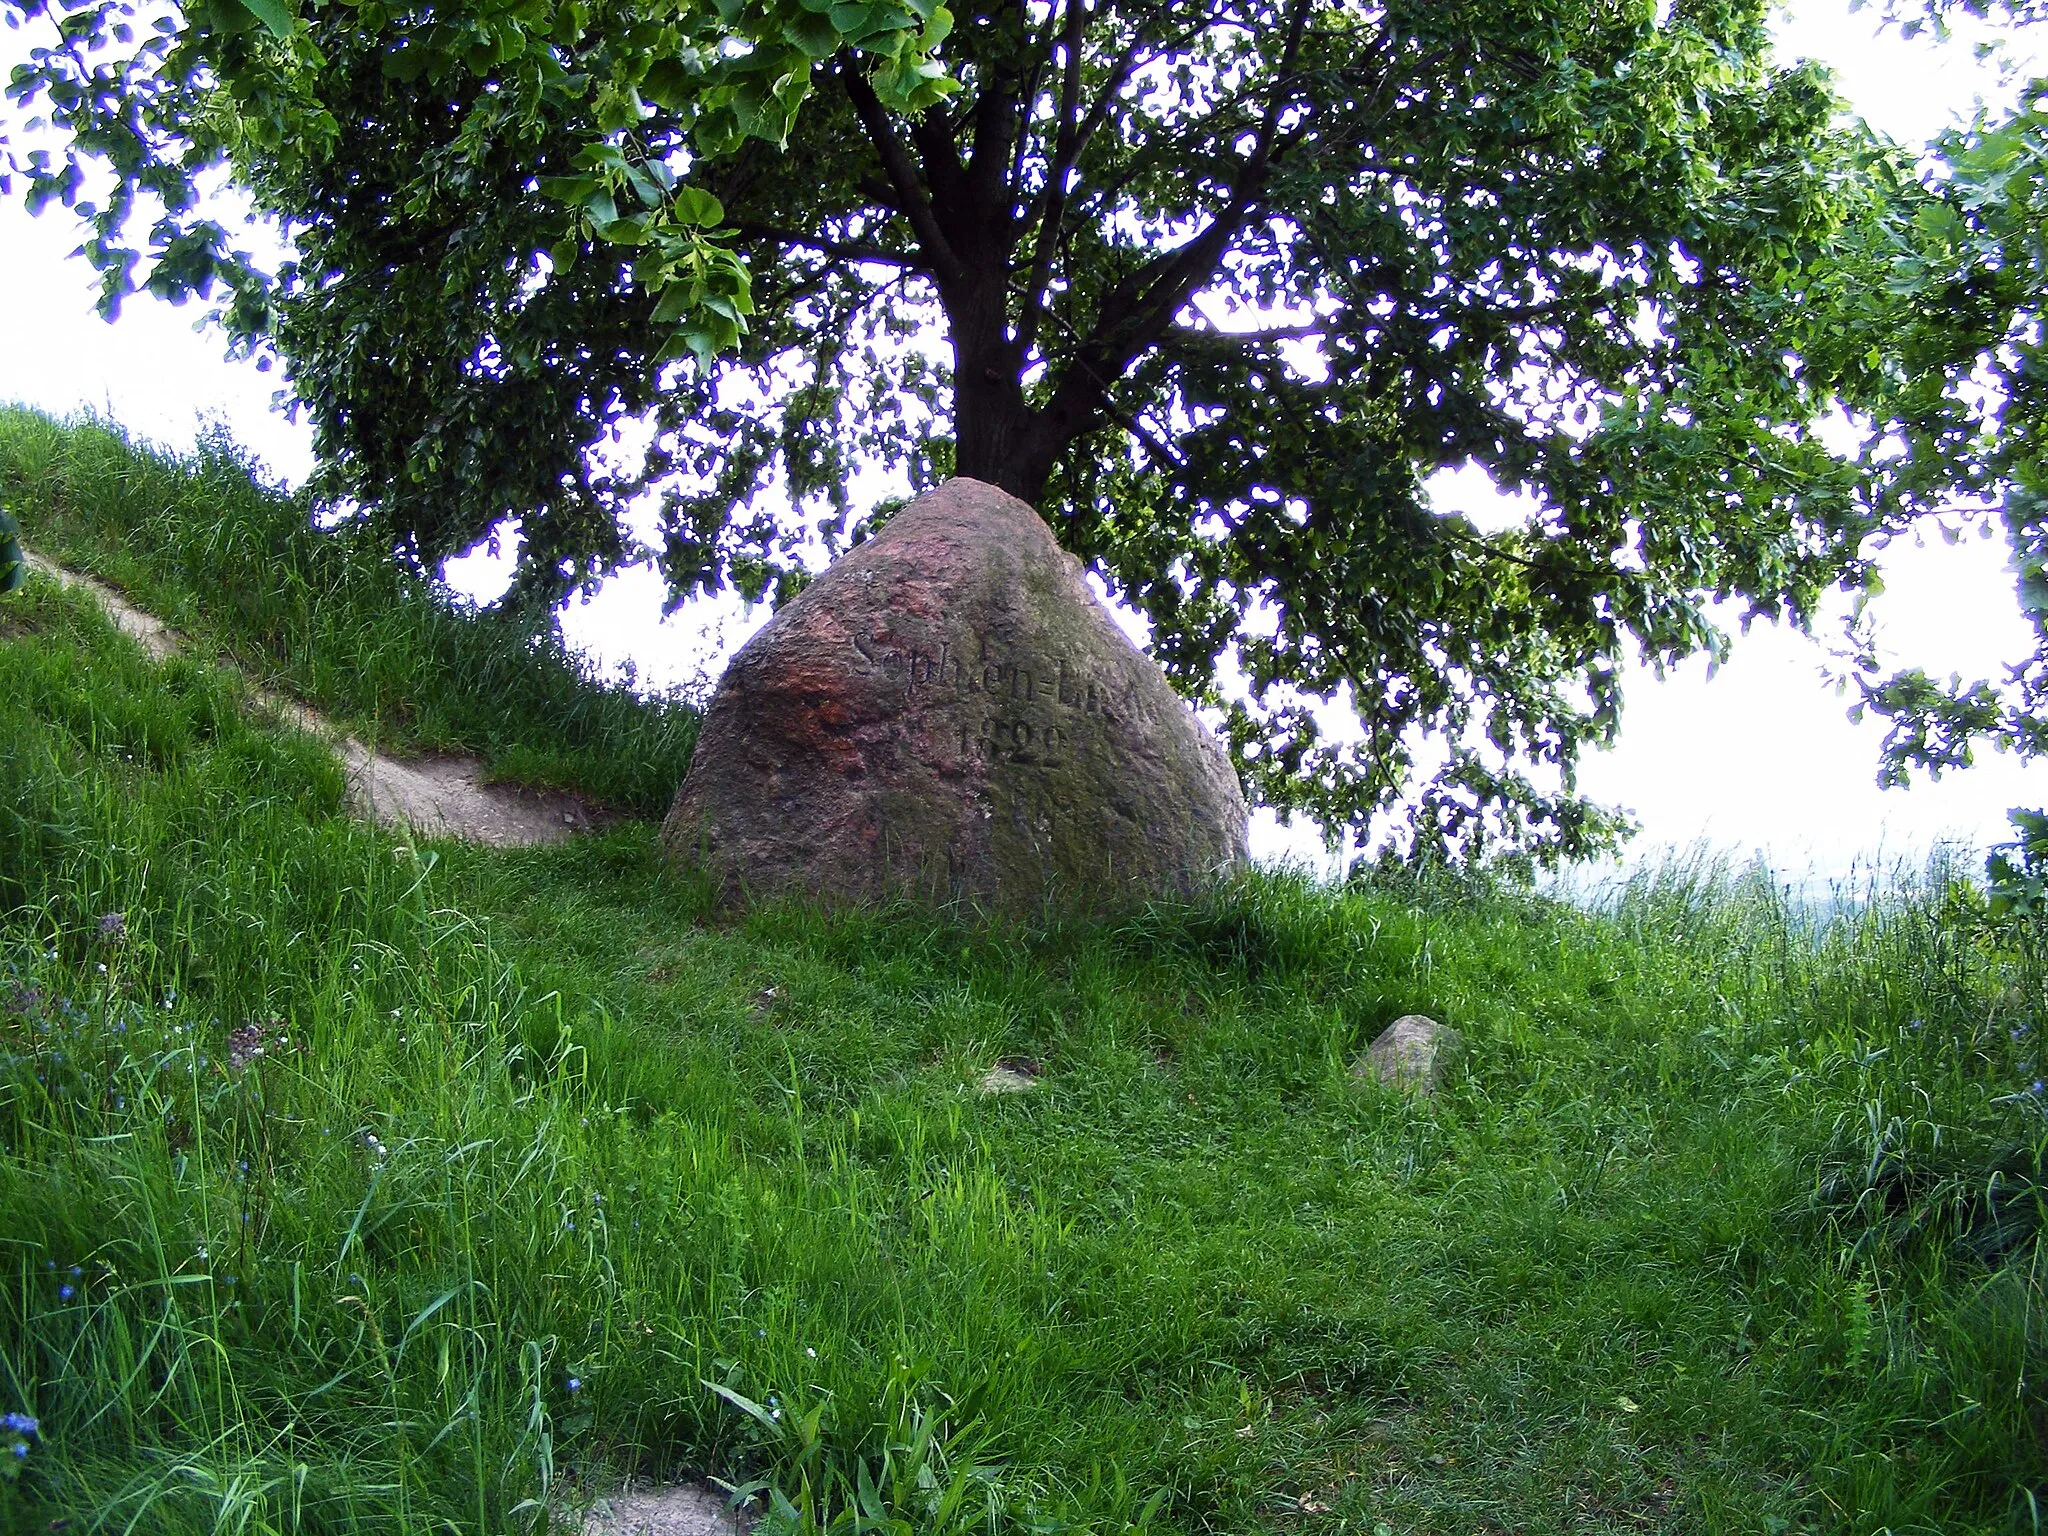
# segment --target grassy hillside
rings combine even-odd
[[[234,677],[195,660],[154,667],[78,600],[39,580],[0,611],[0,1412],[34,1416],[35,1432],[1,1429],[0,1531],[393,1533],[528,1531],[622,1469],[764,1481],[814,1526],[846,1531],[1709,1532],[2033,1531],[2048,1497],[2048,1271],[2041,1244],[2041,971],[1977,923],[1967,892],[1902,889],[1812,932],[1763,880],[1674,870],[1594,914],[1481,884],[1387,876],[1335,890],[1268,875],[1118,923],[1014,933],[905,911],[827,917],[789,906],[721,919],[640,824],[539,851],[413,845],[343,818],[339,774],[314,745],[244,717]],[[1347,1064],[1389,1019],[1417,1009],[1457,1024],[1470,1050],[1433,1102],[1353,1084]],[[1000,1055],[1043,1063],[1033,1094],[982,1099],[971,1084]],[[240,635],[194,581],[188,627]]]
[[[573,788],[626,813],[659,817],[680,781],[695,737],[697,714],[680,699],[644,699],[623,688],[597,686],[537,615],[471,613],[358,538],[315,531],[305,500],[266,484],[228,440],[212,439],[187,457],[130,442],[117,428],[96,421],[60,422],[25,408],[0,406],[0,501],[17,511],[28,547],[62,564],[100,576],[178,629],[204,652],[318,708],[361,737],[393,751],[467,751],[483,758],[496,777],[546,788]]]

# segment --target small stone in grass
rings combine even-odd
[[[1038,1086],[1042,1072],[1041,1064],[1028,1058],[1006,1057],[999,1059],[979,1081],[979,1091],[983,1096],[1030,1092]]]
[[[1352,1064],[1351,1075],[1355,1080],[1375,1080],[1388,1086],[1426,1095],[1439,1083],[1449,1061],[1463,1046],[1461,1033],[1424,1015],[1411,1013],[1392,1022]]]

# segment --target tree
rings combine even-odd
[[[1906,531],[1917,511],[1934,510],[1939,534],[1952,544],[1969,535],[2002,536],[2010,553],[2019,609],[2030,622],[2033,644],[2000,678],[1940,681],[1916,666],[1886,675],[1865,647],[1860,705],[1889,722],[1879,781],[1896,786],[1970,765],[1983,745],[2032,759],[2048,751],[2048,328],[2048,79],[2020,79],[2014,105],[1939,136],[1909,175],[1895,171],[1891,194],[1836,254],[1827,307],[1839,334],[1867,350],[1853,397],[1861,406],[1872,449],[1892,455],[1894,479],[1911,479],[1915,490],[1871,529],[1876,539]],[[2038,917],[2048,888],[2048,816],[2015,809],[2016,843],[1993,853],[1989,866],[1994,901]],[[2048,14],[2039,0],[1895,0],[1882,14],[1909,37],[1927,29],[1944,36],[1957,13],[2031,27]]]
[[[1575,793],[1577,756],[1617,728],[1620,667],[1633,651],[1660,665],[1726,645],[1711,604],[1808,623],[1828,589],[1867,582],[1866,536],[1925,507],[1926,488],[1880,453],[1837,459],[1813,430],[1843,389],[1869,384],[1860,354],[1813,317],[1843,243],[1876,249],[1885,153],[1846,128],[1819,73],[1770,64],[1762,0],[988,0],[952,13],[925,3],[722,0],[700,15],[657,0],[307,0],[202,0],[147,56],[123,41],[127,0],[80,0],[13,89],[71,133],[72,159],[29,167],[29,196],[79,201],[93,155],[114,171],[114,199],[83,198],[111,304],[137,278],[174,295],[221,279],[239,343],[278,356],[317,433],[321,493],[376,520],[403,553],[427,566],[518,519],[527,589],[557,595],[637,556],[620,519],[633,497],[659,496],[661,560],[675,592],[793,593],[807,532],[836,547],[873,511],[848,499],[856,465],[900,464],[917,484],[966,473],[1022,495],[1151,627],[1153,652],[1184,692],[1226,710],[1228,741],[1257,796],[1337,830],[1410,800],[1415,845],[1580,854],[1612,841],[1623,823]],[[296,240],[297,259],[265,279],[191,212],[191,176],[219,159]],[[1534,500],[1527,525],[1493,530],[1432,498],[1431,475],[1465,464]],[[165,194],[148,269],[122,241],[138,188]],[[1320,702],[1348,707],[1356,730],[1325,732]]]

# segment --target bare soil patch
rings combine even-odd
[[[611,820],[606,812],[571,794],[485,781],[481,761],[462,755],[427,755],[406,759],[382,753],[338,729],[321,714],[298,701],[269,690],[256,689],[258,703],[294,727],[327,740],[342,760],[353,806],[364,818],[431,837],[452,837],[491,846],[520,846],[559,842]],[[185,649],[176,632],[101,580],[65,569],[31,552],[29,566],[68,588],[90,594],[118,629],[134,638],[153,657],[162,661]]]

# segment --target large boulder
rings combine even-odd
[[[999,911],[1101,909],[1147,895],[1185,891],[1247,856],[1247,811],[1228,755],[1151,660],[1127,640],[1033,508],[986,483],[957,478],[898,512],[875,537],[835,562],[738,652],[713,695],[688,772],[663,829],[672,854],[716,869],[730,898],[796,891],[830,902],[905,895],[964,900]]]

